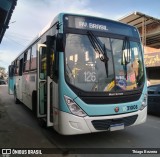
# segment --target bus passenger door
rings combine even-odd
[[[52,112],[50,101],[50,94],[51,96],[50,89],[51,83],[52,81],[48,75],[47,77],[47,68],[48,64],[47,50],[47,46],[44,44],[38,44],[38,60],[37,77],[37,88],[38,86],[37,92],[38,90],[37,100],[38,104],[37,102],[37,117],[42,118],[44,118],[46,122],[47,126],[53,126],[52,120],[50,118],[52,114],[51,110]]]
[[[47,91],[46,93],[47,88],[46,83],[47,85],[46,76],[46,58],[47,60],[46,53],[46,45],[44,44],[38,44],[38,52],[37,59],[38,57],[37,72],[37,117],[39,118],[46,117],[46,110],[47,106],[46,101],[47,101],[46,96],[47,98]]]
[[[8,94],[13,95],[14,93],[14,75],[13,77],[14,73],[14,65],[10,65],[8,71],[9,75],[8,80]]]
[[[17,95],[18,99],[22,101],[22,77],[23,63],[23,58],[19,60],[19,76],[17,82],[18,82],[17,87]]]

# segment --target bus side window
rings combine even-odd
[[[47,62],[46,49],[47,48],[43,47],[40,49],[40,59],[39,57],[40,61],[40,68],[39,66],[40,70],[40,77],[39,75],[40,79],[46,79],[47,75],[47,71],[46,67],[47,69],[46,65],[47,67]]]
[[[13,74],[16,75],[16,61],[14,61],[14,65]]]
[[[50,51],[50,76],[56,83],[58,79],[58,54],[55,47],[56,47],[56,45],[55,38],[53,38],[51,42]]]
[[[18,75],[19,71],[19,60],[17,59],[14,63],[15,67],[14,65],[14,75]]]
[[[34,44],[32,47],[31,60],[31,70],[35,70],[37,67],[37,60],[36,47],[38,45]]]
[[[47,64],[48,64],[47,67],[47,73],[48,73],[47,75],[51,77],[49,78],[52,78],[54,82],[57,82],[58,76],[58,53],[55,52],[57,52],[56,49],[56,37],[54,36],[47,36],[47,41],[46,45],[47,43],[47,50],[46,48],[47,52],[48,56],[47,54],[47,61],[48,59]]]
[[[23,57],[19,62],[19,76],[22,76],[23,64]]]
[[[9,77],[13,77],[14,73],[14,65],[10,65],[9,68]]]
[[[55,58],[55,51],[54,47],[51,47],[50,60],[50,77],[53,78],[54,76],[54,71],[53,68],[54,70]]]
[[[27,52],[25,52],[24,55],[24,61],[23,68],[23,72],[25,72],[25,68],[27,56]]]
[[[30,69],[30,57],[31,49],[29,49],[26,53],[25,51],[24,60],[24,67],[23,71],[26,72],[24,71],[29,71]]]

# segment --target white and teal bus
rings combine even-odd
[[[21,102],[31,109],[38,119],[44,120],[47,126],[51,126],[59,133],[65,135],[69,135],[89,133],[104,131],[113,131],[123,129],[126,127],[144,123],[147,116],[147,97],[146,76],[143,57],[143,53],[139,34],[136,28],[119,22],[96,17],[70,14],[60,13],[46,28],[42,30],[29,46],[15,59],[9,67],[9,93],[14,95],[15,103]]]

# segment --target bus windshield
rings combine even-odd
[[[66,73],[66,81],[70,84],[84,91],[93,92],[121,92],[130,90],[134,90],[140,87],[144,82],[144,73],[142,56],[141,47],[139,42],[132,41],[126,38],[125,39],[121,39],[97,36],[92,37],[87,34],[85,35],[68,33],[66,36],[65,57]],[[104,49],[100,50],[97,49]]]

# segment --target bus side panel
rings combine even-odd
[[[36,91],[36,71],[34,72],[27,73],[22,75],[22,84],[21,88],[22,86],[21,92],[22,90],[22,101],[26,106],[32,110],[32,97],[33,91]]]
[[[35,72],[31,72],[29,76],[29,87],[30,85],[29,89],[29,93],[31,100],[31,110],[33,106],[32,105],[32,99],[36,99],[35,102],[37,102],[37,98],[35,97],[32,98],[33,94],[32,96],[33,92],[33,91],[37,91],[39,89],[36,89],[36,83],[37,77],[36,79],[37,73],[37,71],[33,71]],[[35,103],[34,105],[36,105]]]
[[[23,73],[22,80],[22,101],[28,108],[32,109],[31,104],[31,98],[29,90],[30,88],[29,79],[29,75],[30,74],[26,73],[24,75]]]
[[[53,126],[56,131],[59,132],[59,117],[58,119],[59,111],[59,102],[58,97],[59,99],[58,84],[54,82],[53,82],[52,86],[53,92],[52,93],[52,97],[53,111],[53,123],[54,125]]]
[[[14,77],[9,77],[8,80],[8,94],[13,95],[14,93]]]
[[[15,86],[16,84],[16,89],[17,97],[21,102],[22,100],[22,76],[16,76],[16,82]]]

